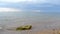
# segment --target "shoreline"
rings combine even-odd
[[[10,33],[8,34],[60,34],[60,29],[43,29],[45,30],[35,31],[29,30],[17,31],[6,30],[5,32],[2,32],[2,34],[5,33],[6,34]]]

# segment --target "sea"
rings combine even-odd
[[[2,31],[0,28],[0,34],[31,34],[31,31],[32,33],[35,32],[46,29],[59,29],[60,27],[60,12],[0,12],[0,27],[3,27]],[[19,31],[7,30],[5,29],[8,28],[22,26],[23,25],[32,25],[32,29],[31,30],[23,31]]]

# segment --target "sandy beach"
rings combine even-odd
[[[60,29],[54,29],[56,30],[52,29],[43,29],[45,30],[35,31],[31,30],[19,31],[10,30],[0,31],[0,34],[60,34]]]

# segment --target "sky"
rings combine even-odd
[[[51,11],[56,12],[60,12],[60,0],[0,0],[0,11],[2,12],[6,11],[15,11],[28,10],[33,10],[42,11],[53,12]],[[7,10],[7,9],[8,9],[9,10]],[[3,11],[3,10],[4,10],[5,11]]]

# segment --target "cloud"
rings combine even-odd
[[[60,6],[60,0],[45,0],[49,3],[52,4],[57,4],[58,5],[59,4]]]
[[[21,2],[28,3],[26,2],[31,3],[46,3],[48,1],[44,0],[0,0],[0,2],[4,2],[13,3],[17,3]]]
[[[60,0],[0,0],[0,2],[4,2],[13,3],[17,3],[21,2],[25,4],[30,4],[28,3],[37,4],[41,4],[45,3],[56,4],[60,4]]]
[[[0,7],[8,7],[12,9],[12,8],[18,8],[18,9],[27,9],[28,10],[28,9],[32,9],[32,10],[60,10],[60,0],[0,0],[0,2],[3,2],[3,3],[0,3]],[[5,2],[5,3],[4,3]]]
[[[30,2],[34,0],[0,0],[0,2],[10,2],[14,3],[23,2]]]
[[[0,2],[13,2],[14,3],[18,2],[27,1],[25,0],[0,0]]]
[[[38,0],[34,3],[40,3],[41,4],[46,3],[55,4],[59,4],[60,6],[60,0]]]
[[[60,0],[34,0],[30,1],[25,2],[27,3],[28,2],[34,4],[43,4],[47,3],[52,4],[60,5]]]
[[[23,11],[21,10],[20,10],[12,8],[0,8],[0,12],[14,12]]]

